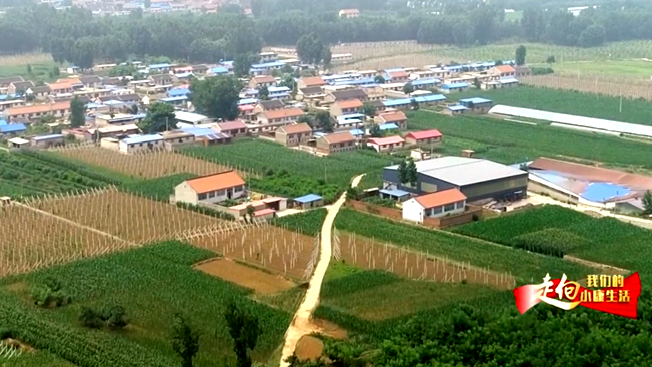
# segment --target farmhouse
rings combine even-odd
[[[467,108],[467,110],[473,113],[482,113],[480,114],[488,113],[492,106],[492,100],[487,99],[483,98],[476,97],[472,98],[459,99],[460,106],[461,105]]]
[[[27,129],[27,127],[22,123],[10,123],[12,124],[0,125],[0,135],[4,137],[8,136],[12,136],[24,133]]]
[[[349,114],[353,114],[360,113],[363,106],[362,100],[354,99],[349,100],[337,101],[330,107],[330,112],[331,116],[340,116]]]
[[[318,195],[313,194],[309,194],[304,196],[294,199],[295,207],[299,207],[301,209],[309,209],[323,206],[324,202],[322,197]]]
[[[416,162],[417,172],[417,183],[415,187],[399,183],[398,165],[387,167],[383,170],[383,189],[399,189],[420,195],[454,188],[458,189],[467,196],[469,202],[487,199],[500,200],[519,199],[525,196],[527,192],[528,178],[527,172],[486,160],[460,157],[445,157],[423,161]]]
[[[406,145],[429,146],[436,146],[441,144],[443,136],[439,130],[434,129],[428,130],[413,132],[408,133],[405,137]]]
[[[249,207],[253,207],[254,211],[253,216],[259,218],[273,218],[278,211],[284,211],[287,207],[287,199],[279,197],[271,197],[263,199],[247,202],[230,207],[229,208],[228,212],[232,214],[237,218],[242,218],[246,216]]]
[[[195,144],[196,139],[195,135],[187,132],[181,131],[166,131],[161,133],[162,137],[163,137],[163,141],[167,148],[174,146]]]
[[[265,63],[255,64],[251,65],[251,69],[250,70],[251,74],[256,75],[269,75],[274,70],[282,69],[286,64],[284,61],[277,60],[279,61],[274,61]]]
[[[97,135],[97,138],[112,137],[118,137],[124,135],[131,135],[138,134],[139,130],[138,126],[135,124],[128,124],[124,125],[110,125],[103,127],[97,129],[89,130],[90,133],[94,133],[94,135]]]
[[[349,62],[353,60],[353,55],[350,53],[345,53],[343,54],[332,54],[331,60],[331,64],[340,64]]]
[[[70,112],[70,101],[62,102],[40,104],[28,106],[12,107],[5,111],[6,116],[11,120],[18,118],[25,118],[30,119],[39,118],[47,115],[51,115],[55,117],[62,117],[66,115]]]
[[[354,18],[359,17],[360,13],[358,9],[341,9],[338,14],[340,18]]]
[[[336,91],[329,92],[324,99],[324,103],[333,103],[337,101],[355,100],[355,99],[365,102],[367,99],[367,95],[362,89],[356,88],[358,89],[347,89]]]
[[[303,88],[316,87],[321,87],[326,85],[327,84],[325,80],[321,77],[319,76],[316,76],[312,77],[304,77],[299,79],[298,83],[298,87],[299,89]]]
[[[271,87],[268,87],[268,98],[272,100],[279,99],[286,99],[290,98],[291,94],[291,90],[289,87],[283,86],[277,87],[273,86],[269,86]]]
[[[312,130],[310,126],[306,123],[298,123],[300,124],[295,124],[278,127],[275,131],[275,140],[280,143],[288,147],[293,147],[301,145],[305,145],[310,138],[312,134]]]
[[[278,54],[275,52],[272,51],[268,52],[263,52],[259,53],[259,62],[263,63],[268,62],[276,61],[278,58]]]
[[[207,123],[211,121],[210,118],[204,115],[183,111],[175,111],[175,118],[177,121],[179,127],[192,126]]]
[[[279,100],[262,100],[257,102],[253,110],[255,114],[261,113],[265,111],[269,111],[278,110],[284,108],[285,108],[285,106],[283,102]]]
[[[207,65],[203,64],[199,64],[197,65],[192,65],[191,67],[193,74],[201,74],[199,75],[205,74],[208,72],[209,68]]]
[[[391,83],[404,83],[409,81],[409,74],[403,69],[388,69],[384,71],[382,75],[386,82]]]
[[[360,113],[353,113],[355,114],[350,114],[338,116],[335,117],[335,127],[339,129],[340,128],[349,128],[352,126],[357,126],[363,123],[363,119],[365,118],[365,115]]]
[[[443,112],[448,115],[457,115],[464,114],[468,109],[464,106],[460,104],[447,105]]]
[[[48,148],[60,146],[64,145],[64,134],[52,134],[48,135],[35,136],[30,139],[31,147],[38,148]]]
[[[15,149],[19,149],[24,148],[29,146],[30,142],[29,140],[23,138],[17,137],[12,138],[8,139],[8,144],[9,148]]]
[[[522,65],[520,66],[516,66],[514,67],[515,71],[515,77],[518,78],[525,76],[529,76],[532,75],[532,71],[529,67]]]
[[[168,74],[159,74],[157,75],[150,75],[147,79],[150,84],[161,87],[166,86],[164,87],[171,86],[172,86],[172,76]]]
[[[489,74],[494,75],[497,79],[509,77],[513,77],[517,74],[515,68],[510,65],[498,65],[489,70]]]
[[[6,77],[0,78],[0,88],[7,88],[10,84],[24,81],[23,77],[19,76],[9,76],[11,77]]]
[[[312,86],[314,87],[307,87],[299,89],[297,93],[297,100],[301,100],[301,101],[309,99],[320,99],[324,97],[325,95],[321,87],[317,86]]]
[[[235,120],[231,121],[227,121],[216,124],[214,128],[217,132],[227,134],[233,137],[243,136],[247,134],[248,128],[244,121],[240,120]]]
[[[374,119],[376,123],[381,124],[393,123],[397,125],[401,129],[407,128],[407,119],[406,115],[401,111],[395,110],[390,112],[379,113]]]
[[[373,148],[379,153],[384,152],[390,152],[394,150],[402,148],[404,145],[405,140],[401,137],[397,135],[385,137],[375,138],[370,138],[367,142],[367,146]]]
[[[130,136],[119,141],[119,151],[125,154],[129,154],[141,151],[160,149],[164,148],[163,137],[159,134],[149,134],[145,135],[136,135]]]
[[[245,181],[234,171],[227,171],[219,173],[187,180],[176,186],[174,191],[175,193],[174,197],[176,202],[181,202],[194,205],[203,204],[216,204],[226,200],[242,198],[246,195]]]
[[[79,77],[79,81],[80,81],[84,88],[100,88],[102,85],[102,78],[96,75],[84,75]]]
[[[402,212],[403,219],[419,223],[423,223],[425,218],[438,218],[465,212],[466,200],[466,196],[456,188],[452,188],[416,197],[409,200],[403,203]]]
[[[258,122],[261,124],[282,124],[295,122],[298,118],[304,114],[300,108],[285,108],[277,110],[265,111],[258,115]]]
[[[28,88],[24,93],[28,96],[32,96],[36,98],[44,99],[46,97],[51,93],[51,88],[47,85],[40,85],[42,86],[37,86]]]
[[[273,76],[269,75],[257,75],[259,76],[254,76],[250,81],[249,83],[249,87],[256,89],[262,88],[263,87],[267,87],[276,86],[277,82],[275,78]]]
[[[187,127],[179,130],[181,131],[189,133],[195,136],[195,141],[202,143],[204,146],[224,144],[231,142],[231,136],[226,134],[217,132],[211,128],[201,127]]]
[[[356,146],[356,140],[354,136],[348,131],[344,131],[342,132],[337,132],[323,135],[319,137],[316,142],[316,147],[318,151],[324,154],[330,154],[345,151],[355,150]]]
[[[26,81],[15,81],[9,84],[7,88],[7,90],[8,94],[13,95],[20,94],[29,88],[31,88],[35,86],[33,82],[28,80]]]
[[[443,93],[450,93],[461,92],[466,90],[469,88],[469,84],[465,82],[457,82],[455,83],[448,83],[442,84],[440,88]]]

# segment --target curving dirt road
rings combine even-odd
[[[303,336],[319,331],[319,327],[312,323],[312,314],[318,305],[320,296],[321,286],[332,256],[332,243],[331,238],[333,223],[335,218],[346,198],[345,192],[336,202],[327,209],[328,213],[323,224],[321,232],[320,257],[309,283],[309,287],[302,303],[295,314],[289,328],[286,332],[284,346],[282,352],[280,364],[281,367],[288,367],[289,365],[285,360],[294,354],[298,342]],[[356,188],[364,174],[353,178],[351,185]]]

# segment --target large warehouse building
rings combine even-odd
[[[399,183],[398,165],[387,167],[383,169],[383,190],[401,190],[420,195],[455,188],[459,189],[467,198],[468,203],[485,199],[506,200],[523,198],[527,195],[528,173],[516,168],[506,166],[487,160],[458,157],[444,157],[436,159],[415,162],[418,171],[416,188]]]

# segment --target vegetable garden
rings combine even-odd
[[[648,260],[652,253],[649,245],[652,241],[652,232],[612,218],[594,218],[576,211],[557,206],[548,205],[543,207],[457,227],[451,230],[456,233],[510,246],[525,247],[545,253],[557,255],[568,254],[587,260],[643,273],[651,273],[652,269]]]
[[[334,184],[341,188],[345,188],[349,186],[351,178],[362,173],[375,172],[379,176],[382,168],[393,163],[391,158],[379,155],[375,152],[363,150],[335,154],[325,157],[320,157],[303,152],[286,148],[278,144],[258,139],[236,140],[232,144],[215,147],[189,148],[183,150],[184,153],[230,166],[234,166],[264,174],[286,171],[294,175],[306,177],[315,180],[322,180],[326,184]]]
[[[447,151],[447,137],[453,137],[474,145],[477,157],[482,157],[506,164],[520,163],[542,157],[547,157],[567,160],[571,157],[604,163],[609,166],[620,167],[639,167],[652,169],[652,152],[647,143],[620,138],[540,125],[531,125],[507,121],[489,117],[471,116],[451,116],[425,111],[418,111],[409,114],[408,127],[413,130],[438,128],[445,136],[443,150],[454,155],[460,155],[459,151]]]
[[[0,325],[14,337],[40,350],[45,350],[80,367],[122,366],[127,367],[167,367],[182,364],[169,344],[170,321],[175,313],[179,312],[187,319],[192,328],[202,334],[199,351],[194,361],[197,365],[209,367],[235,363],[231,338],[223,315],[229,301],[234,300],[243,308],[256,315],[263,329],[251,358],[258,362],[267,362],[282,340],[292,315],[248,299],[252,292],[245,289],[194,270],[189,265],[215,256],[212,252],[174,242],[168,242],[142,248],[46,269],[4,282],[5,287],[0,287]],[[134,327],[126,332],[90,331],[77,327],[80,306],[96,307],[114,303],[123,304]],[[41,284],[48,278],[58,279],[74,301],[71,305],[48,310],[38,310],[25,299],[25,289],[13,285],[25,284],[30,285]]]

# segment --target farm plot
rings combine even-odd
[[[34,209],[19,203],[13,202],[3,206],[0,212],[0,277],[28,272],[40,268],[121,250],[133,245],[114,237],[76,224]]]
[[[453,229],[457,233],[511,246],[530,246],[543,252],[552,250],[577,257],[582,259],[642,273],[651,273],[652,269],[648,260],[652,255],[650,244],[652,240],[652,232],[612,218],[595,218],[570,209],[551,205],[484,221],[467,224]]]
[[[141,243],[149,242],[159,239],[168,239],[173,238],[180,232],[188,229],[221,225],[222,221],[218,219],[178,208],[169,204],[163,203],[132,195],[119,191],[114,186],[107,189],[91,191],[77,195],[70,195],[35,199],[28,202],[33,207],[53,214],[75,222],[110,234],[132,242]]]
[[[196,269],[206,273],[255,291],[260,294],[271,294],[281,292],[293,288],[295,284],[281,277],[226,259],[216,259],[210,261],[204,262],[195,266]]]
[[[383,270],[408,279],[441,282],[460,283],[465,282],[476,284],[490,285],[496,288],[505,290],[514,288],[516,281],[514,277],[507,273],[499,273],[470,266],[470,262],[460,263],[454,262],[442,257],[432,256],[427,252],[411,251],[403,247],[397,247],[385,242],[381,242],[347,233],[340,233],[335,229],[333,251],[336,259],[368,270]]]
[[[213,230],[191,232],[178,238],[199,247],[219,253],[228,258],[238,260],[296,280],[307,280],[312,273],[312,269],[317,263],[319,236],[309,237],[277,227],[265,224],[247,226],[243,230],[235,231]]]
[[[535,126],[493,118],[476,116],[449,116],[429,111],[417,111],[409,114],[409,129],[428,129],[437,128],[446,136],[467,139],[480,146],[476,152],[478,157],[494,160],[501,163],[510,164],[528,161],[538,157],[547,157],[565,160],[581,159],[605,164],[612,167],[652,169],[652,152],[649,145],[643,142],[628,140],[619,137],[594,134],[572,130],[539,125]],[[444,148],[446,148],[446,139],[444,139]]]
[[[190,156],[162,150],[144,153],[130,154],[124,154],[95,146],[74,147],[59,148],[54,151],[62,155],[88,164],[102,167],[134,177],[148,179],[184,173],[188,173],[200,176],[207,175],[229,170],[234,168],[227,165],[214,163],[204,159],[197,159]],[[238,172],[246,177],[247,172]]]
[[[567,90],[611,96],[616,97],[622,97],[630,99],[644,99],[648,101],[652,100],[652,94],[649,81],[635,80],[627,80],[625,84],[621,78],[619,81],[601,76],[590,76],[584,75],[580,77],[569,75],[555,75],[547,75],[523,77],[519,80],[523,84],[532,86]],[[595,106],[600,106],[596,102]]]

